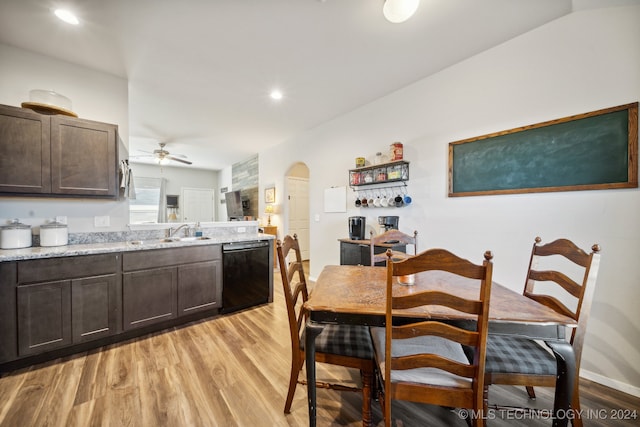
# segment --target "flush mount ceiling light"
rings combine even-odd
[[[402,23],[411,17],[416,11],[419,5],[420,0],[385,0],[383,8],[383,14],[387,20],[393,23]]]
[[[274,100],[281,100],[283,97],[283,95],[281,91],[276,89],[277,90],[273,90],[270,94],[270,97]]]
[[[79,21],[77,17],[70,11],[65,9],[57,9],[53,12],[58,18],[67,23],[74,25],[78,25]]]

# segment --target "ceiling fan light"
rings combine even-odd
[[[394,23],[402,23],[411,17],[416,11],[421,0],[385,0],[383,8],[383,14],[388,21]]]

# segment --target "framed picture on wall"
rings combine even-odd
[[[275,187],[265,188],[265,203],[275,203]]]

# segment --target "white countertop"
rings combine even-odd
[[[244,234],[215,237],[210,237],[203,240],[189,240],[167,241],[163,239],[144,241],[132,241],[103,243],[81,244],[51,247],[33,247],[17,249],[0,249],[0,262],[46,258],[63,257],[118,252],[136,251],[165,248],[176,248],[188,246],[218,244],[262,240],[273,240],[276,236],[260,233],[253,233],[251,234]]]

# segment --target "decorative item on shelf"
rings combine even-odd
[[[357,168],[364,167],[366,163],[365,162],[365,158],[363,157],[356,157],[355,162],[356,165],[354,166]]]
[[[382,152],[377,152],[374,158],[373,163],[375,165],[379,165],[386,162],[386,160],[385,156],[383,156]]]
[[[403,159],[403,144],[399,142],[395,142],[391,144],[390,149],[390,161],[404,160]]]
[[[269,215],[268,216],[268,221],[267,225],[270,226],[271,224],[271,216],[274,212],[274,206],[271,204],[267,204],[265,208],[265,214]]]
[[[29,101],[21,104],[22,108],[28,108],[42,114],[60,114],[75,117],[79,117],[76,113],[72,111],[72,104],[69,98],[54,91],[48,90],[35,89],[29,92]]]

